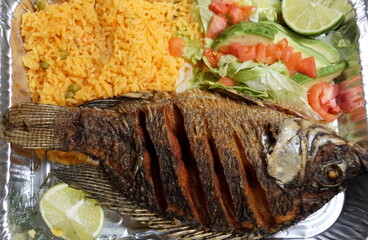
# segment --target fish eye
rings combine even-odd
[[[343,170],[338,166],[334,164],[333,165],[329,165],[327,166],[323,169],[324,181],[321,182],[321,185],[331,187],[340,185],[343,180],[344,174]]]

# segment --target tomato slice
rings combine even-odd
[[[313,85],[308,91],[308,102],[311,107],[315,111],[325,120],[331,122],[338,118],[341,111],[340,107],[337,104],[336,98],[339,92],[338,85],[330,86],[327,82],[324,82]]]
[[[365,105],[364,92],[363,87],[360,85],[355,87],[351,87],[347,86],[344,82],[342,83],[341,84],[342,88],[339,95],[340,104],[342,109],[345,113],[350,113],[364,106]]]
[[[183,38],[177,37],[172,37],[169,41],[169,51],[172,56],[177,57],[181,57],[183,54],[183,50],[186,44],[185,40]]]
[[[267,50],[265,45],[262,43],[258,43],[256,46],[256,58],[257,62],[264,63],[266,63],[266,58],[267,60],[266,54],[267,54],[266,50]]]
[[[206,57],[210,64],[212,68],[216,68],[221,57],[222,56],[225,54],[217,52],[215,50],[208,48],[207,47],[204,51],[204,56]]]
[[[339,94],[339,85],[334,85],[327,88],[327,87],[323,90],[323,94],[321,95],[320,100],[321,103],[323,108],[328,112],[332,114],[337,114],[342,111],[341,110],[337,103],[336,98]]]
[[[210,24],[206,33],[206,37],[214,39],[215,38],[224,30],[227,28],[228,19],[224,16],[218,15],[214,15],[211,20]]]
[[[238,42],[232,42],[230,45],[230,54],[238,58],[239,58],[238,49],[238,48],[240,45],[240,43]]]
[[[253,45],[240,45],[238,48],[239,61],[240,60],[242,62],[248,61],[256,58],[256,47]]]
[[[302,59],[300,63],[296,66],[296,70],[301,73],[306,75],[312,78],[316,78],[316,65],[314,57],[310,57]]]
[[[359,121],[364,120],[366,119],[367,113],[364,107],[362,107],[362,108],[354,112],[351,112],[351,113],[350,117],[351,121],[355,122]]]
[[[235,82],[232,78],[228,77],[223,77],[219,79],[218,82],[220,82],[227,86],[235,86]]]
[[[225,15],[228,14],[231,9],[234,2],[235,1],[229,0],[216,0],[210,4],[210,10],[217,14],[221,14]]]

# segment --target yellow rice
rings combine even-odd
[[[44,10],[25,13],[22,18],[21,33],[24,40],[24,46],[27,52],[22,61],[26,67],[32,101],[39,103],[62,105],[76,105],[96,98],[107,98],[134,91],[167,90],[174,90],[179,68],[185,63],[183,59],[170,56],[168,48],[168,43],[174,32],[179,31],[189,38],[201,41],[202,35],[199,30],[198,23],[193,20],[191,13],[193,0],[175,0],[169,1],[151,0],[70,0],[66,3],[50,5]],[[40,150],[36,152],[39,157],[65,164],[72,164],[87,161],[87,156],[82,154]],[[68,88],[72,84],[77,84],[80,88],[73,98],[65,98]],[[48,63],[48,68],[42,67],[42,63]]]
[[[169,54],[168,43],[174,32],[179,30],[192,39],[201,39],[198,23],[193,20],[191,12],[192,6],[192,0],[153,1],[141,0],[71,0],[65,3],[49,5],[46,9],[33,13],[29,12],[24,14],[22,19],[21,32],[27,52],[22,61],[27,68],[27,73],[32,100],[39,103],[63,105],[76,105],[93,99],[113,97],[127,92],[153,90],[174,90],[179,68],[184,64],[183,58],[175,58]],[[73,98],[65,98],[70,84],[77,84],[80,88]],[[42,67],[42,63],[48,63],[48,68]]]

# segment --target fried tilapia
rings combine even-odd
[[[110,207],[124,213],[161,231],[165,231],[177,238],[244,238],[251,238],[270,235],[303,219],[320,208],[341,190],[346,181],[367,171],[368,153],[355,143],[347,141],[329,128],[309,120],[298,114],[280,106],[243,96],[197,90],[189,90],[183,93],[165,92],[156,92],[152,94],[143,94],[138,98],[124,98],[94,101],[79,107],[65,107],[25,103],[13,107],[4,115],[1,133],[6,141],[18,144],[28,149],[48,149],[86,153],[96,161],[96,166],[71,166],[54,169],[53,173],[61,180],[81,187],[107,202],[111,203]],[[125,208],[118,204],[123,201]]]

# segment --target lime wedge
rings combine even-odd
[[[104,218],[104,212],[102,207],[98,205],[96,200],[87,198],[88,194],[85,192],[71,188],[65,182],[54,186],[46,191],[41,198],[40,203],[40,212],[46,224],[55,236],[70,240],[89,240],[97,238],[103,228]]]
[[[344,17],[344,15],[339,9],[330,7],[332,6],[330,1],[316,0],[282,0],[282,15],[285,22],[289,27],[299,34],[313,36],[321,34],[326,32],[332,29],[341,23]]]

